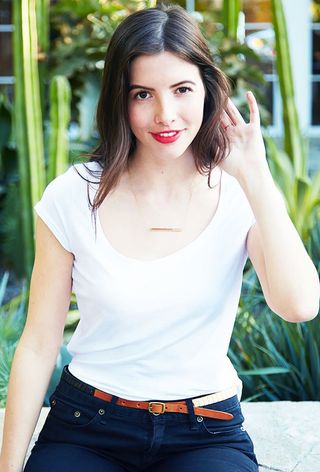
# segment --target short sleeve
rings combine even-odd
[[[68,214],[68,202],[70,199],[70,185],[68,185],[68,176],[69,170],[52,180],[46,187],[40,200],[33,206],[36,212],[47,225],[61,244],[67,251],[72,252],[72,247],[70,239],[70,233],[71,215]]]

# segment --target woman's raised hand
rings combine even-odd
[[[248,173],[252,173],[264,171],[269,171],[266,157],[266,153],[260,126],[260,118],[258,106],[255,98],[252,92],[247,92],[247,97],[250,113],[250,119],[249,124],[245,122],[239,111],[230,98],[228,98],[227,110],[222,114],[222,124],[230,141],[230,151],[227,157],[219,165],[224,170],[231,175],[239,180],[245,177]]]

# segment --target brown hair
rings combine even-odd
[[[182,59],[198,66],[205,88],[204,114],[201,126],[191,145],[197,170],[203,175],[208,175],[208,184],[210,188],[210,175],[212,170],[228,153],[229,143],[221,123],[221,114],[226,108],[227,98],[230,94],[230,86],[224,73],[214,65],[209,48],[194,19],[182,7],[172,4],[161,4],[156,7],[137,11],[127,17],[116,29],[111,39],[106,52],[101,91],[97,107],[96,120],[101,142],[91,153],[87,154],[89,162],[96,161],[101,166],[99,188],[91,205],[88,191],[89,204],[94,213],[108,194],[117,184],[136,146],[136,139],[129,126],[128,112],[129,74],[130,63],[137,57],[144,54],[156,54],[164,51],[171,52]],[[87,169],[91,176],[94,171]]]

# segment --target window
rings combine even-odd
[[[12,33],[13,29],[12,22],[12,4],[11,0],[0,0],[0,92],[3,92],[7,95],[12,99],[14,78],[13,75],[12,46]]]
[[[259,67],[265,75],[266,84],[257,86],[265,100],[263,104],[270,113],[272,122],[271,125],[274,130],[281,128],[281,116],[278,81],[275,66],[274,33],[272,23],[271,4],[271,0],[243,0],[242,3],[245,24],[240,36],[242,36],[244,42],[257,53],[261,61]],[[207,20],[206,25],[212,34],[219,29],[219,22],[221,22],[221,11],[223,4],[223,0],[186,0],[186,8],[192,11],[192,1],[194,4],[194,8],[204,14]],[[253,63],[253,59],[247,58],[247,63]],[[212,26],[210,29],[210,22]]]
[[[312,65],[311,76],[311,94],[312,98],[311,125],[316,126],[320,126],[320,0],[311,2],[311,16],[312,20],[311,27],[311,61]]]
[[[279,92],[278,81],[275,62],[274,32],[272,22],[271,0],[243,0],[243,11],[245,15],[245,43],[258,54],[261,60],[260,67],[267,82],[261,89],[262,94],[265,98],[264,104],[270,113],[272,118],[272,126],[277,129],[280,125],[281,119],[279,109]]]

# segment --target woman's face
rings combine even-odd
[[[186,61],[169,52],[164,52],[153,55],[142,55],[134,59],[130,68],[130,80],[128,106],[130,127],[137,140],[137,152],[147,153],[165,159],[171,159],[181,156],[189,147],[198,132],[202,123],[204,106],[205,90],[199,70],[197,66]],[[174,137],[158,134],[171,131]]]

